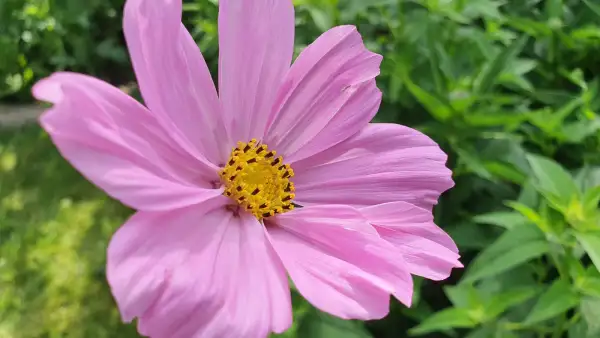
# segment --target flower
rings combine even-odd
[[[381,94],[375,83],[382,57],[367,50],[356,28],[349,26],[334,27],[305,49],[291,66],[294,40],[294,9],[291,0],[219,0],[219,94],[215,88],[207,66],[195,42],[181,23],[182,0],[127,0],[123,28],[145,107],[105,82],[80,74],[60,72],[38,82],[33,89],[34,97],[54,104],[39,120],[63,156],[90,181],[137,212],[115,233],[108,248],[107,279],[125,322],[138,318],[138,332],[151,337],[261,337],[285,331],[292,323],[289,276],[301,294],[317,308],[345,319],[378,319],[388,314],[390,294],[410,306],[412,291],[411,273],[433,279],[445,279],[453,267],[460,267],[458,251],[451,238],[434,224],[430,213],[440,194],[452,186],[451,173],[445,166],[446,156],[430,138],[412,129],[394,124],[368,124],[380,106]]]

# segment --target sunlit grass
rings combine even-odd
[[[16,129],[0,131],[0,338],[60,337],[138,337],[133,327],[121,324],[118,313],[105,281],[104,270],[106,245],[112,233],[126,218],[130,212],[87,182],[62,159],[45,133],[36,124]]]

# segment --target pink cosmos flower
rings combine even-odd
[[[411,273],[437,280],[447,278],[453,267],[460,267],[458,251],[451,238],[433,223],[431,211],[440,194],[452,186],[451,173],[445,166],[446,156],[426,135],[397,124],[368,124],[380,106],[381,94],[375,83],[382,57],[367,50],[354,26],[333,27],[308,46],[291,66],[294,40],[294,10],[291,0],[219,0],[219,33],[220,51],[218,95],[199,48],[181,22],[182,0],[127,0],[123,29],[146,107],[105,82],[81,74],[59,73],[40,81],[33,89],[34,97],[55,104],[41,117],[41,123],[65,158],[87,178],[116,199],[139,211],[116,232],[108,249],[107,277],[124,321],[138,320],[139,333],[152,337],[262,337],[287,330],[292,321],[288,274],[301,294],[317,308],[345,319],[378,319],[387,315],[390,295],[410,306],[412,291]]]

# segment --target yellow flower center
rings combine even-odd
[[[292,201],[295,197],[294,193],[295,189],[293,183],[289,180],[295,175],[289,164],[284,164],[282,156],[276,157],[276,151],[269,151],[267,146],[259,143],[255,138],[248,143],[238,142],[238,146],[232,150],[228,163],[219,173],[221,179],[225,186],[224,195],[236,201],[240,206],[260,219],[289,211],[294,208]]]

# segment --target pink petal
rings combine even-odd
[[[247,214],[236,216],[223,205],[228,201],[223,197],[216,202],[173,211],[156,213],[140,212],[132,217],[114,236],[109,247],[107,273],[110,285],[124,320],[129,321],[135,317],[139,317],[138,328],[141,334],[159,338],[222,337],[266,337],[271,331],[283,333],[292,323],[290,292],[285,271],[267,238],[263,227],[254,217]]]
[[[217,93],[208,68],[198,47],[189,33],[181,23],[182,7],[182,0],[127,0],[124,12],[124,31],[132,61],[144,100],[149,108],[157,117],[160,123],[172,133],[178,135],[178,141],[184,146],[200,152],[196,156],[205,156],[215,164],[223,162],[230,149],[219,141],[224,139],[226,135],[223,127]]]
[[[252,138],[262,138],[267,120],[280,85],[292,61],[294,42],[294,9],[291,0],[254,0],[250,1],[228,0],[219,0],[219,92],[221,101],[233,141],[246,141]]]
[[[48,110],[40,119],[43,127],[50,135],[64,157],[87,178],[113,197],[134,208],[142,210],[164,210],[198,203],[220,194],[221,190],[213,189],[210,182],[218,179],[215,167],[200,161],[179,147],[144,107],[116,88],[102,81],[83,75],[71,73],[58,73],[37,83],[33,89],[34,96],[38,99],[54,103],[54,107]]]
[[[374,79],[378,74],[382,57],[367,50],[364,45],[361,37],[354,26],[340,26],[332,29],[325,33],[303,51],[295,62],[287,75],[278,95],[275,113],[271,120],[265,143],[284,154],[287,160],[293,162],[322,151],[356,133],[370,121],[377,111],[381,100],[381,94],[377,88]]]
[[[435,142],[420,132],[404,126],[393,124],[370,124],[358,134],[326,151],[294,164],[296,193],[296,200],[300,205],[317,204],[345,204],[359,207],[398,201],[404,201],[429,210],[436,204],[440,194],[453,186],[451,171],[445,167],[447,156]]]
[[[308,301],[321,310],[345,319],[378,319],[385,316],[389,309],[389,295],[392,294],[405,304],[410,305],[412,294],[412,279],[398,253],[391,245],[380,238],[357,210],[346,206],[317,206],[301,208],[278,216],[268,226],[274,247],[298,290]]]
[[[452,238],[440,228],[434,224],[431,212],[404,202],[394,202],[363,208],[361,212],[378,231],[381,237],[393,244],[401,251],[411,273],[433,280],[442,280],[448,278],[453,268],[459,268],[463,266],[459,261],[458,249]]]

